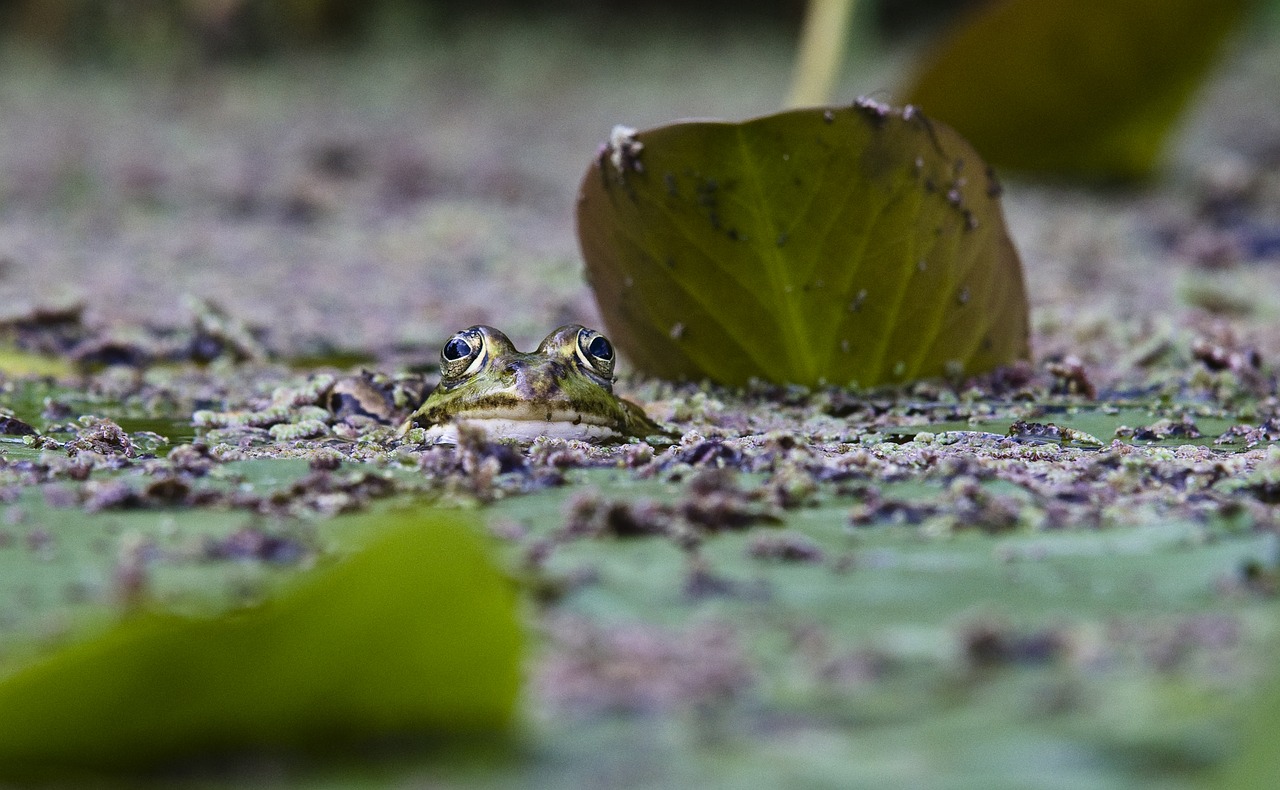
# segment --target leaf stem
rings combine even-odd
[[[843,57],[855,0],[809,0],[802,27],[791,87],[786,103],[787,108],[828,104]]]

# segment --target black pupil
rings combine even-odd
[[[613,350],[609,341],[604,336],[596,336],[590,343],[588,347],[589,353],[595,357],[605,360],[611,360],[613,357]]]
[[[463,339],[455,337],[448,342],[443,350],[443,356],[446,361],[454,361],[462,359],[468,356],[471,352],[471,348]]]

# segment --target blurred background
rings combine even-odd
[[[804,6],[800,1],[740,3],[729,0],[626,2],[475,0],[341,2],[326,0],[0,0],[0,296],[10,314],[41,306],[84,305],[88,320],[120,326],[183,323],[185,295],[211,300],[266,331],[271,347],[286,355],[350,348],[380,354],[397,347],[432,347],[460,325],[492,322],[526,345],[562,321],[598,322],[582,278],[572,220],[577,181],[614,123],[643,128],[687,117],[743,118],[780,109],[787,92]],[[1237,32],[1183,122],[1155,185],[1123,192],[1015,179],[1005,203],[1037,306],[1106,311],[1176,302],[1177,295],[1139,264],[1212,253],[1181,250],[1186,228],[1213,185],[1280,160],[1280,115],[1273,80],[1280,71],[1272,23]],[[892,101],[953,20],[981,4],[976,0],[866,0],[858,5],[834,100],[842,103],[862,94]],[[1048,339],[1054,320],[1039,328]]]
[[[630,23],[685,25],[797,27],[806,7],[804,0],[737,2],[733,0],[658,0],[640,5],[612,0],[471,0],[437,0],[426,2],[379,0],[356,4],[337,0],[3,0],[0,13],[12,40],[54,49],[72,59],[120,62],[135,59],[193,59],[205,62],[248,57],[270,57],[298,47],[365,45],[397,29],[400,36],[425,42],[432,37],[498,17],[516,21],[557,16],[601,32],[623,33]],[[894,36],[937,23],[965,7],[980,5],[981,0],[868,0],[863,15],[883,33]]]

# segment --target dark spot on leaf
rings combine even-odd
[[[989,164],[986,168],[987,182],[986,194],[993,199],[1001,196],[1003,192],[1003,187],[996,174],[994,169]]]

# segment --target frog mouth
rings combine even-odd
[[[611,426],[614,421],[608,415],[595,414],[567,406],[549,406],[535,407],[527,405],[516,405],[508,407],[494,407],[482,409],[470,409],[465,414],[451,418],[449,422],[473,422],[504,421],[555,424],[566,423],[576,426]]]
[[[622,434],[601,418],[574,413],[566,415],[566,419],[547,419],[524,416],[488,416],[481,414],[471,414],[429,427],[425,434],[426,442],[434,444],[457,444],[460,430],[480,430],[490,439],[527,443],[543,437],[559,439],[596,440],[621,438]]]
[[[459,427],[481,431],[491,439],[529,443],[541,437],[595,441],[621,438],[623,434],[616,426],[616,422],[605,415],[594,414],[563,405],[533,407],[527,404],[505,404],[481,409],[470,409],[466,413],[426,427],[425,440],[433,444],[458,444]],[[401,437],[413,425],[410,419],[400,430]]]

